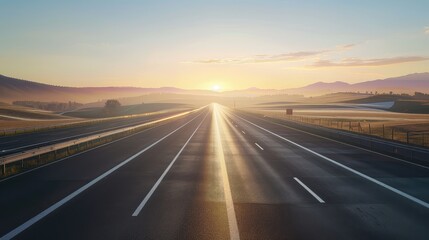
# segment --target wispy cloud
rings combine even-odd
[[[408,56],[406,57],[399,57],[385,58],[369,59],[365,59],[351,58],[342,60],[337,62],[328,60],[320,60],[306,67],[313,68],[336,67],[362,67],[381,66],[388,65],[405,63],[412,62],[416,62],[429,60],[429,57],[415,56]]]
[[[333,49],[322,50],[316,51],[303,51],[286,53],[278,54],[266,54],[256,55],[248,57],[232,58],[221,58],[205,59],[187,62],[188,63],[213,64],[239,64],[262,63],[285,62],[293,62],[309,60],[314,60],[321,57],[323,55],[334,52],[346,51],[356,46],[356,44],[349,44],[338,46]]]
[[[357,46],[359,44],[345,44],[347,45],[343,45],[337,46],[337,47],[336,49],[340,51],[350,50],[351,49]]]
[[[257,63],[280,62],[290,62],[301,61],[309,59],[313,59],[316,57],[320,56],[328,51],[310,51],[306,52],[304,51],[302,52],[297,52],[281,54],[270,55],[266,54],[251,56],[253,57],[234,58],[212,59],[208,59],[192,61],[192,63],[213,64],[230,64],[228,63],[237,64]]]
[[[424,33],[428,35],[429,35],[429,27],[425,27],[424,29]]]

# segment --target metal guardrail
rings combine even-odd
[[[318,126],[333,129],[337,129],[342,131],[353,132],[358,134],[376,137],[397,142],[401,142],[405,144],[415,145],[416,146],[429,147],[429,130],[418,131],[406,129],[406,126],[412,124],[411,122],[405,125],[397,125],[382,121],[377,120],[365,119],[364,117],[355,119],[350,119],[345,116],[326,117],[299,115],[297,116],[289,115],[279,112],[275,112],[256,110],[247,110],[248,112],[252,112],[256,114],[261,114],[266,116],[294,122],[299,122],[308,125]],[[419,122],[416,124],[420,124],[424,122]]]
[[[256,114],[263,118],[269,118],[271,121],[284,124],[287,123],[287,126],[294,128],[324,137],[332,139],[380,153],[405,160],[411,161],[418,164],[427,166],[429,162],[429,148],[409,144],[382,138],[376,136],[343,130],[316,125],[284,118],[278,118]],[[251,112],[241,111],[241,112],[249,114],[255,114]]]
[[[77,145],[87,143],[96,140],[98,140],[129,132],[133,132],[142,128],[169,120],[179,117],[184,116],[197,111],[201,110],[203,107],[193,110],[180,113],[175,115],[152,121],[133,126],[109,131],[99,134],[93,135],[71,140],[64,142],[51,145],[28,150],[18,153],[1,157],[0,158],[0,165],[2,165],[3,175],[5,175],[6,171],[6,165],[12,163],[39,156],[43,154],[54,152],[55,154],[57,150],[69,148]]]
[[[85,119],[73,121],[55,124],[52,124],[48,126],[40,126],[15,128],[5,129],[0,129],[0,137],[7,136],[12,136],[16,135],[37,132],[47,130],[63,128],[72,127],[84,126],[101,123],[113,120],[124,119],[135,118],[137,117],[148,116],[165,113],[166,111],[162,110],[162,111],[153,112],[136,114],[126,115],[122,116],[110,117],[96,119],[84,120]],[[49,121],[51,120],[46,120]]]

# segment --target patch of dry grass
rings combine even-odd
[[[0,116],[4,119],[11,118],[9,119],[18,118],[22,118],[22,120],[40,120],[61,119],[70,119],[70,117],[64,116],[47,111],[36,109],[19,106],[13,105],[0,105]]]
[[[429,115],[421,114],[394,113],[385,111],[375,110],[357,111],[355,112],[348,110],[343,111],[339,110],[331,111],[322,109],[315,111],[297,111],[291,116],[286,115],[284,111],[254,110],[246,110],[252,112],[273,118],[291,121],[295,121],[320,126],[354,132],[407,143],[424,146],[429,146]]]
[[[57,114],[47,111],[25,107],[6,104],[0,104],[0,135],[30,132],[46,128],[59,127],[66,125],[83,121],[82,119],[68,117]]]
[[[83,121],[78,119],[72,120],[64,119],[45,121],[36,121],[38,120],[32,121],[11,120],[2,120],[0,117],[0,130],[7,131],[12,129],[33,128],[42,128],[55,126],[59,126],[74,123],[81,122]]]

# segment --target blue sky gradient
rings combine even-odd
[[[429,34],[425,33],[425,28],[429,26],[429,1],[318,1],[68,1],[0,1],[0,74],[60,85],[83,86],[125,85],[138,86],[175,86],[187,88],[208,88],[215,83],[226,89],[249,87],[282,88],[293,87],[322,80],[327,81],[339,80],[352,82],[407,74],[414,72],[429,71]],[[298,52],[320,52],[304,58],[296,58]],[[264,55],[262,62],[256,55]],[[330,66],[321,66],[328,61]],[[286,54],[288,58],[276,56]]]

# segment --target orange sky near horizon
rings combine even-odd
[[[401,76],[413,73],[429,72],[429,16],[425,10],[429,9],[429,1],[417,1],[412,4],[400,1],[394,3],[386,0],[374,2],[369,0],[345,3],[339,0],[328,0],[323,2],[279,1],[229,1],[203,2],[199,1],[173,2],[130,1],[126,4],[110,1],[74,1],[69,3],[46,1],[22,3],[12,1],[4,4],[0,10],[0,32],[5,33],[0,40],[0,74],[27,80],[56,85],[77,87],[102,86],[162,87],[167,86],[189,89],[212,89],[216,84],[220,91],[255,87],[269,89],[282,89],[299,87],[320,81],[328,82],[341,81],[350,83]]]

